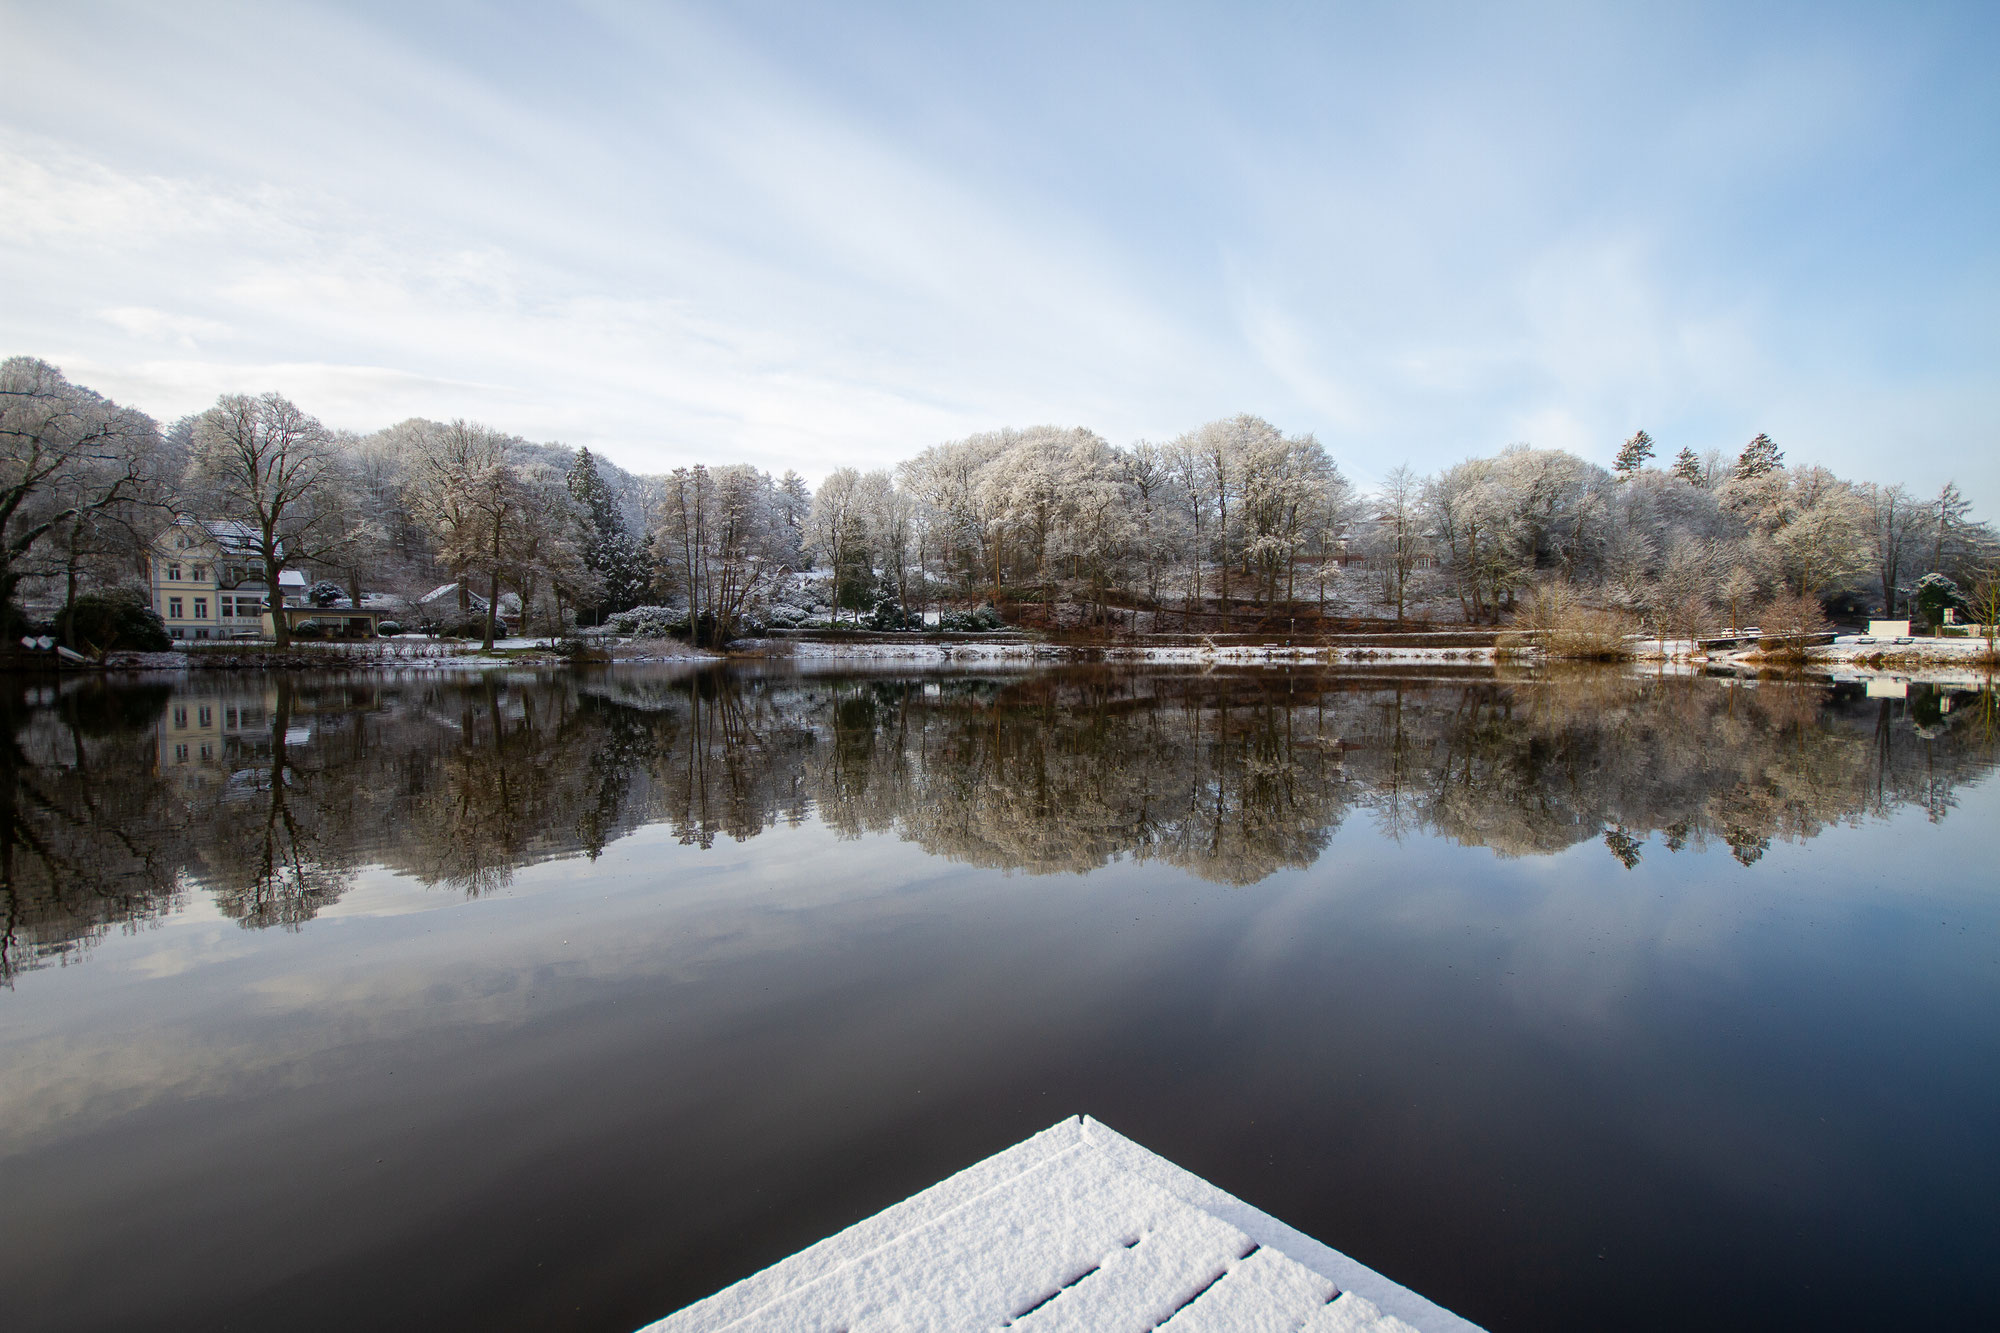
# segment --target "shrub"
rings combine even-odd
[[[938,630],[948,632],[982,632],[1000,629],[1004,623],[998,612],[990,604],[971,611],[948,610],[941,613],[937,625]]]
[[[660,638],[688,634],[690,625],[688,612],[684,609],[665,606],[641,606],[617,613],[610,617],[609,623],[619,634],[639,638]]]
[[[1633,653],[1626,637],[1626,623],[1618,613],[1585,605],[1571,585],[1558,581],[1540,585],[1531,590],[1517,624],[1523,629],[1534,633],[1546,656],[1559,659],[1613,661],[1629,659]]]
[[[297,623],[291,630],[291,638],[298,640],[320,640],[324,635],[324,628],[318,620],[307,619]]]
[[[602,663],[612,661],[611,654],[599,644],[573,634],[566,634],[553,645],[556,653],[572,663]]]
[[[402,627],[399,622],[392,620],[382,620],[377,627],[377,633],[381,635],[395,635],[402,633]]]
[[[2000,656],[2000,571],[1985,576],[1976,587],[1971,598],[1971,611],[1980,625],[1986,648],[1982,660],[1984,664],[1992,665],[1995,658]]]
[[[460,612],[454,607],[449,613],[441,616],[424,627],[430,631],[444,637],[465,638],[483,638],[485,623],[484,612],[474,611]]]
[[[879,631],[900,631],[912,628],[923,628],[922,616],[906,615],[897,601],[892,597],[885,597],[875,605],[875,609],[864,623],[870,628]]]
[[[795,628],[812,617],[810,611],[797,605],[779,602],[771,604],[766,617],[768,625],[775,628]]]
[[[1944,623],[1946,609],[1964,613],[1970,609],[1966,598],[1953,580],[1941,573],[1928,573],[1920,579],[1914,592],[1913,604],[1924,624],[1936,628]]]
[[[324,608],[333,607],[347,600],[347,594],[340,584],[329,580],[323,580],[314,584],[307,597],[313,606]]]
[[[174,645],[161,618],[148,604],[144,595],[128,588],[79,595],[72,604],[66,617],[58,617],[59,628],[67,621],[66,646],[81,652],[102,653],[117,650],[142,651],[169,651]]]
[[[1810,594],[1786,593],[1776,597],[1765,607],[1761,616],[1759,648],[1767,654],[1801,660],[1805,656],[1806,640],[1827,631],[1830,625],[1819,600]]]

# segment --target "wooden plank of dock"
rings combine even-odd
[[[929,1329],[1021,1329],[1024,1333],[1276,1329],[1328,1333],[1477,1333],[1476,1326],[1085,1117],[1073,1117],[641,1331],[645,1333],[716,1333],[720,1330],[826,1333]]]

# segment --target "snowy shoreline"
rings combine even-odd
[[[698,649],[673,641],[625,641],[604,645],[611,660],[575,662],[542,638],[497,641],[495,657],[456,645],[407,646],[407,652],[345,652],[314,648],[286,653],[200,654],[173,652],[113,654],[102,666],[111,670],[469,670],[671,664],[691,666],[746,660],[794,661],[802,665],[1027,667],[1077,663],[1141,666],[1455,665],[1536,667],[1553,664],[1538,652],[1477,647],[1452,648],[1252,644],[1211,645],[1065,644],[1031,641],[989,642],[836,642],[805,640],[755,640],[735,642],[725,653]],[[1701,653],[1691,640],[1635,642],[1629,665],[1669,665],[1682,669],[1789,670],[1841,680],[1900,680],[1914,683],[1973,684],[1992,679],[1995,670],[1978,662],[1986,647],[1982,640],[1919,640],[1902,646],[1847,640],[1808,650],[1804,662],[1779,662],[1753,650]]]

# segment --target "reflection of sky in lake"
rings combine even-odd
[[[534,863],[475,900],[371,869],[299,931],[244,930],[197,891],[175,915],[101,940],[81,964],[24,972],[0,999],[0,1165],[13,1207],[0,1275],[22,1328],[345,1326],[361,1320],[434,1326],[628,1328],[800,1246],[1066,1114],[1084,1110],[1308,1231],[1492,1326],[1677,1326],[1692,1306],[1720,1325],[1858,1324],[1896,1309],[1961,1324],[1985,1303],[1983,1266],[2000,1244],[2000,920],[1984,845],[2000,800],[1982,783],[1940,824],[1916,807],[1772,848],[1747,868],[1719,844],[1621,867],[1597,840],[1523,858],[1347,819],[1313,864],[1236,887],[1125,859],[1083,877],[967,868],[887,833],[840,838],[816,820],[702,850],[651,824],[584,858]]]

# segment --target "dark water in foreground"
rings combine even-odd
[[[975,677],[677,675],[624,670],[593,676],[203,678],[181,685],[2,684],[0,1092],[0,1321],[13,1329],[632,1329],[1079,1110],[1493,1329],[1980,1326],[1991,1316],[2000,1231],[2000,897],[1993,696],[1587,673],[1549,681],[1478,673],[1052,673]]]

